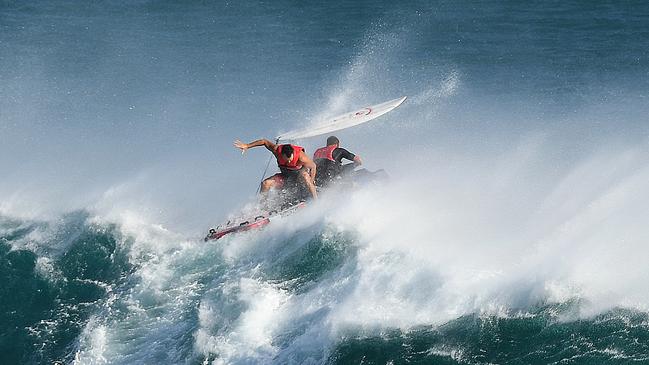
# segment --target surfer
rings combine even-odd
[[[312,198],[317,199],[317,194],[314,182],[316,178],[316,165],[308,156],[303,148],[299,146],[288,144],[277,144],[265,139],[261,139],[248,143],[244,143],[238,140],[234,141],[234,146],[242,150],[242,153],[251,148],[262,146],[266,147],[275,156],[280,172],[262,181],[260,190],[263,195],[272,189],[282,189],[290,187],[296,187],[300,181],[305,184]]]
[[[334,136],[329,136],[326,141],[326,146],[316,150],[313,159],[319,172],[315,181],[316,185],[320,187],[324,187],[333,180],[352,171],[358,166],[362,165],[362,160],[359,156],[352,153],[345,149],[340,147],[340,142],[338,138]],[[343,158],[353,163],[342,165]]]

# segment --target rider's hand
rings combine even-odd
[[[237,140],[234,142],[234,146],[237,148],[241,149],[242,153],[243,155],[249,147],[248,144],[244,143],[239,140]]]

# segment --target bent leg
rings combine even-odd
[[[299,177],[304,183],[307,187],[313,199],[317,199],[317,192],[316,187],[314,183],[311,179],[309,174],[304,170],[302,170]]]
[[[283,188],[284,182],[284,178],[281,174],[276,174],[262,181],[260,191],[261,193],[265,193],[274,188],[279,189]]]
[[[268,211],[272,209],[277,204],[276,199],[271,198],[270,190],[282,190],[285,184],[285,180],[284,176],[280,174],[276,174],[263,180],[261,184],[260,190],[259,201],[260,207],[264,210]]]
[[[263,180],[261,184],[260,192],[262,193],[266,193],[267,192],[275,186],[275,182],[270,178],[266,178],[268,179]]]

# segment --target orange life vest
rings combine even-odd
[[[293,145],[289,145],[293,148],[294,154],[293,152],[293,157],[290,161],[286,159],[284,155],[282,155],[282,150],[285,145],[278,145],[275,151],[275,155],[277,159],[277,164],[280,169],[294,170],[294,171],[302,169],[302,164],[299,160],[301,153],[305,152],[304,148],[299,146]]]
[[[323,147],[316,150],[314,154],[314,160],[321,159],[326,159],[331,161],[335,161],[333,157],[333,152],[337,147],[338,149],[337,145],[331,145],[329,146]]]

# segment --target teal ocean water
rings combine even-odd
[[[376,1],[293,2],[125,1],[85,2],[56,0],[31,2],[0,1],[0,237],[0,364],[649,364],[649,230],[649,126],[649,4],[644,2]],[[207,243],[201,241],[207,230],[252,202],[268,154],[260,149],[241,156],[231,141],[269,137],[344,112],[404,95],[409,99],[402,106],[374,122],[338,133],[344,147],[362,156],[368,170],[385,169],[391,177],[389,184],[353,191],[323,192],[321,199],[280,224]],[[310,152],[323,143],[316,138],[299,142]]]

